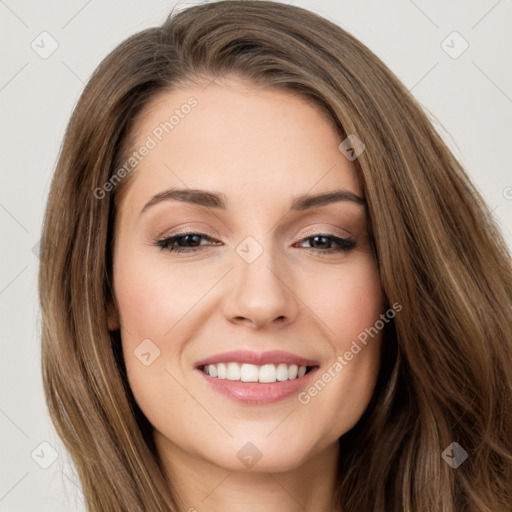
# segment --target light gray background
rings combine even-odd
[[[39,312],[37,297],[38,259],[33,249],[39,240],[42,216],[62,137],[73,108],[87,80],[102,58],[130,34],[162,22],[176,2],[161,0],[142,1],[52,0],[41,2],[22,0],[0,0],[0,48],[2,65],[0,70],[1,150],[0,226],[2,243],[0,253],[1,363],[0,427],[1,437],[0,511],[16,512],[85,510],[76,477],[46,412],[40,375]],[[416,96],[487,201],[501,225],[508,243],[512,248],[512,174],[510,170],[512,137],[512,0],[466,0],[448,1],[404,0],[318,1],[294,0],[293,4],[311,9],[337,23],[361,40],[387,64]],[[58,49],[45,60],[31,48],[32,41],[48,50],[50,39],[41,40],[43,31],[47,31],[58,43]],[[470,44],[458,58],[453,58],[444,51],[458,52],[464,42],[452,36],[442,43],[455,30]],[[52,461],[52,449],[59,457],[46,469],[40,467]],[[178,2],[181,8],[200,2]],[[54,448],[41,444],[44,440]]]

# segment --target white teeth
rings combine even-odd
[[[227,376],[226,376],[228,380],[240,380],[241,373],[240,371],[240,367],[237,363],[233,362],[229,362],[227,366]]]
[[[288,373],[288,368],[287,364],[283,363],[282,363],[277,366],[276,373],[276,377],[278,381],[283,381],[288,380],[289,376]]]
[[[259,369],[257,365],[245,363],[241,365],[241,369],[240,373],[242,382],[258,382],[259,374]]]
[[[224,363],[220,363],[216,365],[218,374],[217,377],[220,379],[225,379],[227,375],[227,369],[225,364]]]
[[[281,363],[277,365],[273,364],[257,365],[245,363],[241,364],[233,362],[205,365],[203,371],[212,377],[236,381],[249,382],[271,383],[279,381],[293,380],[304,376],[307,370],[306,366],[289,365],[285,363]]]
[[[267,364],[262,366],[261,365],[259,372],[259,382],[268,383],[275,382],[276,380],[276,376],[277,372],[276,367],[274,364]]]

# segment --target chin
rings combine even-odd
[[[249,437],[242,441],[238,438],[231,441],[228,446],[220,447],[213,457],[209,456],[211,462],[229,471],[241,472],[257,472],[280,473],[296,469],[306,462],[311,454],[309,449],[310,440],[303,443],[297,443],[297,436],[294,441],[292,444],[277,436],[272,440],[262,436],[261,440]]]

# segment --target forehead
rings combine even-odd
[[[343,187],[361,196],[361,184],[353,165],[338,149],[341,140],[334,123],[322,108],[289,91],[254,86],[235,80],[224,80],[206,85],[185,87],[160,93],[152,99],[135,121],[131,139],[131,150],[136,151],[145,144],[151,146],[134,170],[127,197],[140,202],[170,186],[179,186],[223,191],[228,197],[235,196],[247,202],[273,198],[286,203],[286,196],[297,196],[307,192],[316,193],[329,189]]]

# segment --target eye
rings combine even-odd
[[[316,235],[303,239],[303,241],[313,241],[311,245],[312,245],[311,249],[317,251],[324,253],[332,253],[347,252],[357,246],[357,242],[352,238],[343,238],[330,234],[316,234]],[[338,247],[332,247],[333,242]]]
[[[202,239],[212,242],[214,242],[214,239],[207,235],[200,233],[187,233],[183,234],[177,235],[158,240],[155,244],[163,250],[167,250],[170,252],[180,253],[184,252],[188,253],[193,252],[197,252]]]
[[[194,253],[201,250],[201,245],[210,245],[200,243],[204,240],[210,242],[216,245],[222,243],[205,234],[196,232],[191,232],[172,236],[158,240],[153,244],[164,250],[175,253]],[[357,243],[355,239],[351,238],[343,238],[330,234],[316,234],[316,235],[305,238],[299,244],[306,242],[310,243],[310,247],[303,247],[318,253],[336,253],[347,252],[357,247]]]

